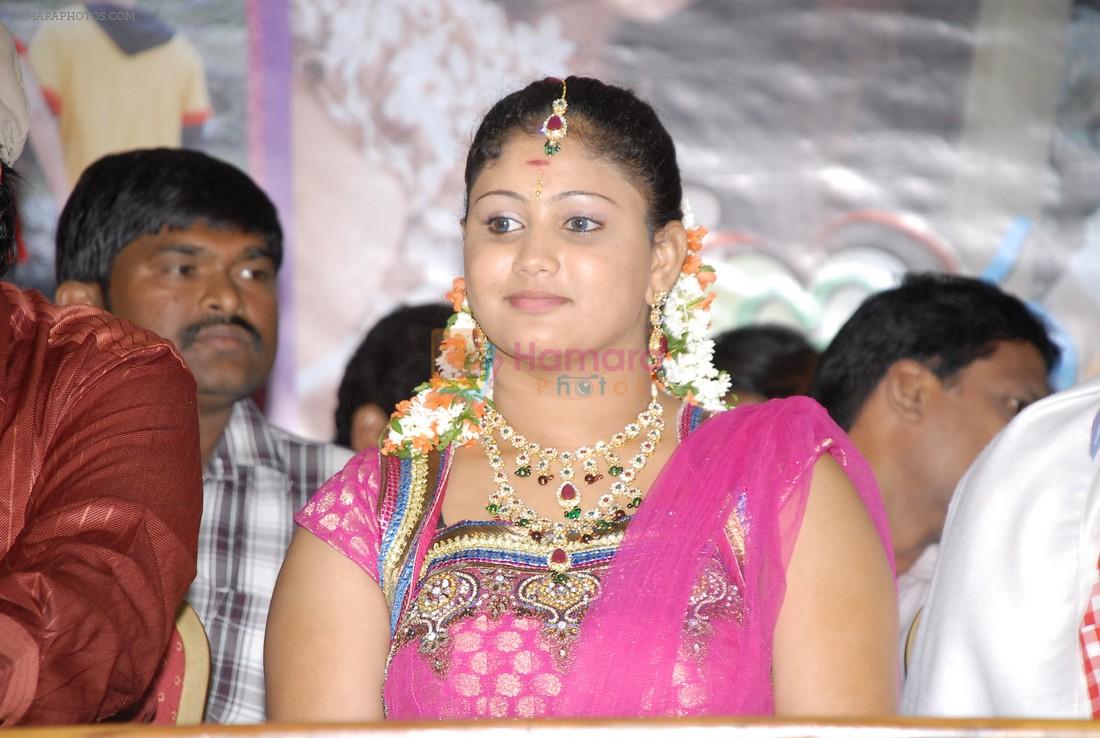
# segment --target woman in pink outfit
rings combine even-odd
[[[820,407],[803,397],[723,411],[728,378],[712,369],[706,330],[713,272],[699,261],[703,234],[685,211],[674,145],[652,109],[630,92],[588,78],[535,82],[494,105],[477,132],[466,162],[465,285],[456,280],[454,317],[443,341],[439,375],[397,410],[379,450],[364,451],[306,505],[276,588],[265,644],[269,718],[281,721],[700,715],[860,715],[893,713],[897,702],[896,609],[889,541],[881,501],[866,464]]]

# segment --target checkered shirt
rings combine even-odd
[[[1100,580],[1092,586],[1079,634],[1086,684],[1091,707],[1091,713],[1094,720],[1100,718]],[[1100,569],[1100,560],[1097,567]]]
[[[265,697],[263,671],[263,640],[272,591],[294,529],[293,517],[318,487],[343,467],[353,453],[336,446],[303,440],[269,424],[255,403],[247,399],[235,403],[229,422],[204,472],[204,506],[199,539],[197,576],[187,596],[205,626],[211,648],[211,676],[206,721],[220,723],[253,723],[265,720]]]

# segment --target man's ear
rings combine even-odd
[[[101,285],[97,283],[72,280],[66,280],[57,287],[55,294],[55,303],[62,306],[77,305],[81,304],[101,308],[105,307],[105,301]]]
[[[670,290],[678,278],[687,254],[687,235],[686,230],[680,221],[671,221],[656,232],[654,239],[649,299],[651,303],[656,292]]]
[[[942,389],[942,384],[933,371],[919,361],[908,359],[903,359],[895,362],[888,368],[882,380],[885,400],[892,413],[906,422],[919,423],[923,421],[936,393]]]
[[[382,409],[374,403],[368,403],[357,408],[353,414],[351,421],[351,445],[353,450],[358,452],[368,448],[374,448],[378,446],[383,432],[389,419]]]

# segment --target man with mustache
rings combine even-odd
[[[306,441],[270,425],[250,397],[265,382],[275,359],[277,324],[276,274],[282,258],[282,232],[273,204],[248,176],[234,167],[194,150],[146,149],[106,156],[86,168],[61,214],[57,236],[57,301],[61,304],[85,303],[100,306],[174,342],[197,381],[200,443],[204,469],[204,508],[200,532],[197,576],[187,596],[205,624],[212,650],[211,683],[206,719],[215,722],[259,722],[266,716],[262,665],[263,639],[270,596],[294,527],[292,517],[316,488],[344,465],[351,453],[334,446]]]

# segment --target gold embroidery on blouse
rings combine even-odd
[[[450,666],[452,645],[449,629],[459,621],[483,615],[495,620],[508,612],[518,618],[535,618],[542,623],[537,637],[561,671],[567,670],[570,654],[588,607],[601,595],[601,579],[610,563],[607,559],[569,572],[564,580],[555,581],[551,573],[526,564],[495,561],[460,560],[462,552],[483,555],[493,550],[512,551],[510,544],[524,540],[508,527],[486,526],[462,529],[434,544],[428,556],[437,569],[426,575],[398,626],[390,652],[390,659],[402,647],[417,641],[417,650],[437,675],[445,677]],[[715,620],[743,620],[742,592],[716,557],[708,562],[692,590],[682,632],[685,657],[704,658]],[[601,538],[597,545],[578,545],[579,550],[607,547],[607,539]],[[440,560],[445,556],[456,556],[457,561]]]
[[[383,572],[384,592],[387,602],[393,607],[396,600],[399,573],[409,554],[409,546],[414,544],[414,537],[426,512],[424,508],[428,497],[428,459],[424,454],[418,454],[411,460],[410,485],[405,510],[384,563]]]
[[[426,576],[416,597],[404,615],[393,640],[387,664],[401,647],[416,641],[418,652],[438,676],[445,677],[450,665],[453,643],[450,633],[451,626],[460,620],[484,614],[494,620],[509,612],[520,618],[533,617],[542,622],[539,638],[561,670],[565,670],[570,649],[578,634],[580,624],[588,607],[600,594],[600,580],[595,574],[575,570],[568,572],[565,579],[556,581],[550,572],[515,571],[507,567],[472,563],[460,568],[445,568]]]
[[[685,646],[689,655],[694,658],[701,659],[705,656],[706,647],[713,632],[713,621],[734,619],[739,623],[743,622],[744,612],[742,595],[738,586],[732,581],[717,559],[709,559],[705,565],[702,573],[694,585],[689,601],[689,605],[684,625]]]
[[[478,580],[468,572],[454,570],[436,572],[426,579],[409,609],[399,630],[393,650],[405,643],[419,639],[418,651],[438,675],[445,676],[450,661],[451,643],[448,627],[451,622],[460,617],[473,614],[480,590]]]
[[[430,570],[435,562],[461,552],[479,548],[535,555],[543,559],[553,547],[533,541],[525,532],[509,526],[494,525],[464,527],[441,538],[432,544],[425,556],[424,571]],[[586,544],[580,541],[568,542],[561,547],[571,554],[616,548],[620,545],[625,532],[621,529],[603,535]]]
[[[598,597],[600,592],[600,580],[591,574],[574,570],[556,581],[552,574],[548,573],[525,578],[517,589],[516,599],[522,608],[534,611],[543,622],[540,637],[562,670],[566,668],[570,649],[579,632],[579,626],[590,603]]]
[[[735,510],[727,519],[725,526],[725,533],[738,561],[743,563],[745,551],[745,536],[743,527],[738,513]]]

